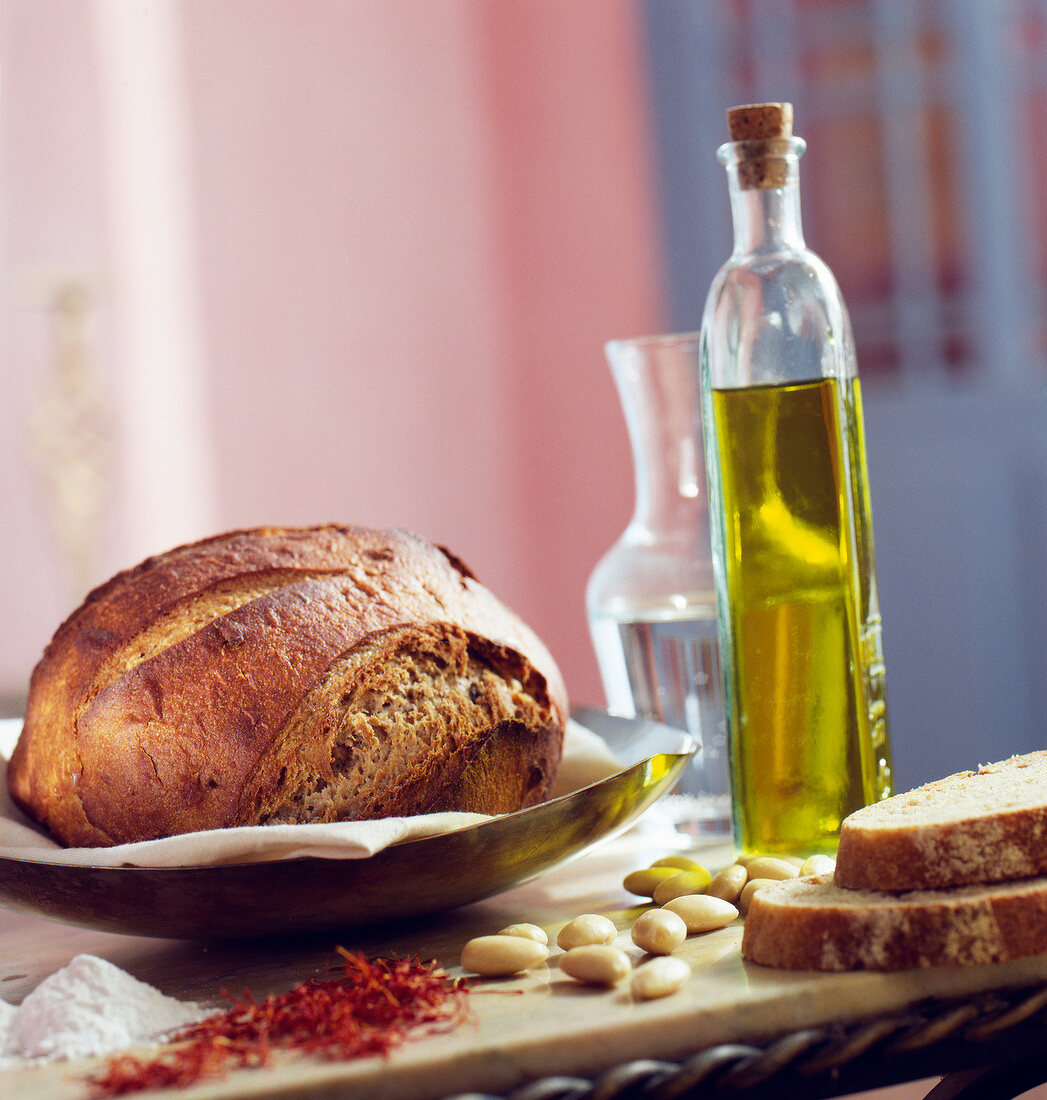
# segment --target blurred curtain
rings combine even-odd
[[[2,542],[0,692],[17,695],[49,634],[90,583],[180,540],[240,524],[339,522],[408,526],[451,548],[547,639],[580,702],[602,699],[584,621],[584,579],[628,518],[633,492],[625,431],[601,350],[604,340],[662,328],[662,272],[641,20],[630,0],[367,2],[363,0],[120,0],[9,0],[0,19],[3,259]],[[81,526],[78,571],[55,521],[55,438],[72,439],[99,479],[95,527]],[[73,362],[84,385],[57,398],[84,432],[54,431],[44,473],[32,423],[40,392],[52,389],[60,361]],[[72,280],[80,303],[74,330],[54,305]],[[51,403],[41,419],[53,427],[61,415]]]

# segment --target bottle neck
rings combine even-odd
[[[790,138],[756,142],[729,143],[721,147],[717,155],[727,169],[734,234],[734,255],[764,252],[795,251],[805,249],[801,218],[799,183],[799,159],[806,147],[802,139]]]

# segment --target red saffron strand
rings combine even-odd
[[[270,995],[259,1003],[246,991],[238,1000],[222,990],[231,1007],[181,1031],[152,1058],[120,1054],[109,1059],[103,1073],[90,1079],[93,1097],[119,1096],[162,1087],[187,1087],[204,1079],[221,1078],[234,1069],[269,1065],[276,1049],[338,1061],[387,1054],[413,1033],[449,1030],[467,1017],[468,982],[453,979],[435,963],[411,959],[373,960],[338,947],[343,960],[340,976],[329,979],[308,979],[282,995]]]

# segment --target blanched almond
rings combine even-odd
[[[704,867],[697,861],[685,856],[675,855],[658,858],[649,865],[653,868],[660,868],[665,867],[688,871],[699,870],[704,870]]]
[[[507,935],[488,935],[474,938],[465,944],[461,957],[461,965],[464,970],[486,977],[508,976],[529,969],[546,961],[548,954],[546,946],[526,937]]]
[[[664,908],[682,917],[690,934],[702,933],[724,927],[738,917],[740,911],[734,905],[722,899],[702,894],[682,896],[671,900],[665,904]]]
[[[611,986],[622,980],[630,971],[632,967],[628,956],[619,948],[606,944],[592,944],[573,948],[564,953],[559,960],[560,969],[574,979],[582,982]]]
[[[687,926],[682,917],[668,909],[649,909],[639,916],[632,926],[631,937],[635,945],[650,954],[668,955],[685,940],[688,932]]]
[[[747,865],[749,879],[771,879],[780,880],[798,877],[799,867],[795,862],[778,857],[768,856],[761,856],[750,861]]]
[[[764,878],[762,879],[750,879],[744,888],[739,899],[739,908],[744,913],[748,910],[753,894],[758,890],[772,884],[777,880]]]
[[[712,880],[706,890],[707,895],[720,898],[732,903],[736,902],[748,878],[748,870],[743,866],[736,863],[720,871]]]
[[[680,989],[691,973],[690,966],[681,958],[670,956],[661,956],[643,964],[634,971],[630,981],[630,990],[634,998],[641,1000],[653,999],[670,995]]]
[[[813,875],[832,874],[835,870],[835,859],[825,854],[816,854],[809,857],[800,867],[799,874],[802,877]]]
[[[581,946],[611,944],[617,936],[617,926],[608,918],[598,914],[584,914],[575,918],[561,929],[556,940],[557,945],[565,950]]]
[[[711,875],[707,870],[702,868],[695,870],[681,871],[661,883],[656,887],[653,898],[656,904],[663,905],[673,898],[685,895],[701,893],[705,891],[711,880]]]
[[[544,945],[548,945],[548,936],[544,929],[532,923],[523,922],[510,925],[499,931],[498,935],[528,938]]]
[[[679,873],[679,868],[664,866],[666,867],[652,867],[632,872],[624,877],[623,886],[627,891],[641,897],[653,898],[655,891],[659,884]]]

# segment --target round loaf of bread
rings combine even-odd
[[[451,810],[502,814],[543,800],[559,766],[567,708],[562,678],[544,644],[451,554],[408,532],[325,526],[312,528],[267,528],[226,533],[152,558],[94,590],[56,633],[31,677],[24,728],[7,770],[14,801],[67,846],[104,846],[230,826],[359,820]]]

